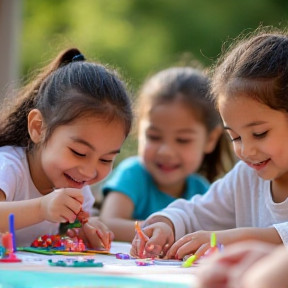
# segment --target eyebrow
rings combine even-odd
[[[95,147],[85,140],[80,138],[75,137],[71,136],[73,137],[70,137],[74,142],[83,144],[84,145],[88,147],[94,151],[96,151]],[[118,154],[120,153],[120,149],[116,149],[118,150],[113,150],[105,154]]]
[[[261,125],[267,123],[267,121],[254,121],[256,122],[247,123],[249,124],[244,125],[245,128],[250,127]],[[224,129],[227,130],[232,130],[230,127],[226,126],[224,126]]]

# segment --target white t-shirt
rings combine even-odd
[[[278,232],[284,244],[288,246],[288,199],[281,203],[275,203],[272,198],[270,186],[270,181],[264,180],[257,175],[255,171],[243,162],[241,160],[234,168],[221,179],[213,183],[205,195],[195,195],[189,200],[179,199],[174,201],[166,208],[160,212],[152,214],[149,218],[156,215],[161,215],[167,217],[174,223],[176,241],[187,234],[200,230],[213,231],[244,227],[258,227],[262,228],[274,226]]]
[[[30,173],[26,153],[26,149],[21,147],[5,146],[0,148],[0,188],[6,195],[6,201],[17,201],[33,199],[43,196],[34,185]],[[45,221],[16,231],[16,246],[30,246],[33,240],[45,234],[55,234],[59,233],[59,223],[54,223]],[[83,206],[83,210],[91,213],[93,205],[95,200],[89,186],[86,186],[82,189],[84,198]],[[5,219],[1,219],[1,221],[6,221]]]

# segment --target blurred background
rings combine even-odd
[[[192,0],[40,0],[0,0],[0,99],[4,98],[7,93],[15,88],[32,71],[44,65],[62,49],[73,46],[79,48],[88,60],[99,61],[119,70],[134,97],[139,87],[146,77],[164,68],[175,65],[183,65],[198,61],[208,68],[218,57],[224,42],[228,44],[243,31],[248,32],[253,30],[261,25],[282,28],[287,27],[288,5],[288,0],[204,0],[200,1]],[[116,166],[124,157],[137,154],[137,143],[131,134],[117,159]]]

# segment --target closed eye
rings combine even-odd
[[[146,135],[147,139],[151,140],[152,141],[158,141],[162,139],[158,136],[150,135]]]
[[[184,144],[192,142],[191,141],[191,139],[177,139],[177,142],[181,144]]]
[[[83,154],[79,153],[76,151],[70,148],[70,149],[73,153],[74,154],[81,157],[85,157],[86,155],[87,154]]]
[[[114,160],[101,159],[100,160],[101,162],[108,163],[112,163],[113,161]]]
[[[241,139],[240,135],[239,137],[232,138],[231,141],[233,142],[238,141],[242,140]]]
[[[254,137],[258,139],[259,139],[263,138],[267,135],[268,131],[266,131],[263,133],[258,134],[254,133],[253,136]]]

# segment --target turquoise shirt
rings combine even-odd
[[[144,220],[153,213],[163,209],[176,199],[176,198],[161,191],[157,188],[152,177],[140,161],[139,156],[133,156],[122,161],[113,171],[111,175],[104,184],[103,189],[103,193],[105,197],[110,191],[116,191],[124,194],[130,198],[134,205],[133,219]],[[186,178],[187,186],[186,191],[183,193],[182,198],[189,199],[197,194],[204,194],[208,189],[210,185],[206,179],[198,174],[191,174]]]

